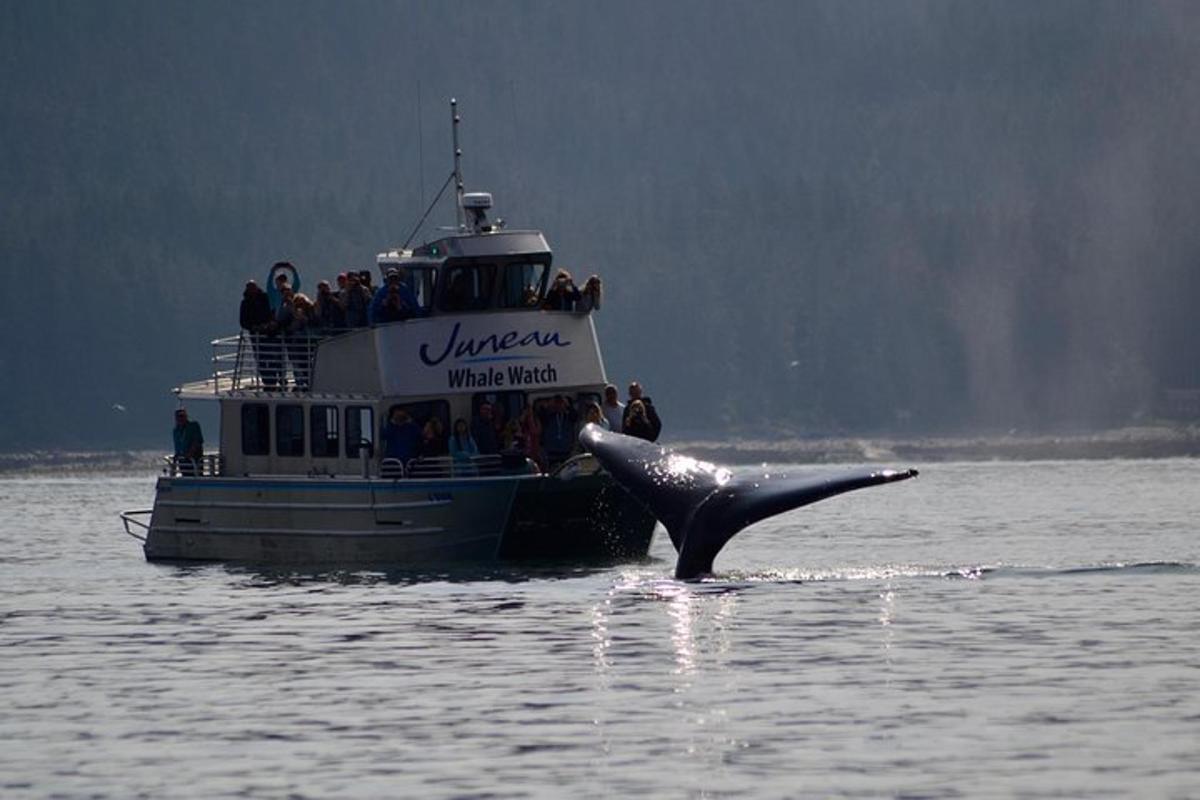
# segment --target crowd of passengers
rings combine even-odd
[[[384,286],[373,287],[371,270],[348,270],[336,275],[336,291],[328,280],[318,281],[315,300],[300,292],[300,274],[291,262],[278,262],[270,270],[265,292],[253,279],[246,282],[239,312],[240,327],[249,334],[262,386],[268,390],[285,387],[287,370],[290,365],[293,386],[298,391],[307,391],[314,339],[352,329],[406,320],[426,313],[398,268],[387,269]],[[576,286],[569,272],[560,269],[543,297],[539,298],[537,287],[525,287],[524,306],[532,308],[587,313],[600,308],[602,296],[601,279],[593,274],[581,289]],[[468,305],[463,273],[458,273],[447,289],[443,307],[449,310],[466,309]]]
[[[588,423],[655,442],[661,432],[662,423],[652,401],[636,381],[629,385],[627,402],[621,403],[616,386],[606,385],[602,402],[587,402],[580,411],[570,397],[561,394],[535,401],[513,418],[506,420],[503,406],[486,402],[480,403],[472,419],[457,418],[448,432],[437,415],[418,423],[404,407],[394,406],[380,430],[381,456],[407,465],[415,459],[450,457],[459,462],[468,462],[475,456],[487,455],[516,456],[522,463],[527,458],[543,471],[549,471],[581,451],[577,434]]]

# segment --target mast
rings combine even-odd
[[[455,98],[450,99],[452,118],[452,130],[454,153],[454,178],[456,186],[456,221],[459,232],[465,230],[465,221],[463,205],[464,185],[461,167],[461,150],[459,146],[459,131],[460,117],[457,111],[457,102]]]

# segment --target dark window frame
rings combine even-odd
[[[496,306],[497,276],[500,271],[501,264],[493,260],[486,261],[475,261],[453,262],[444,264],[440,267],[435,290],[437,297],[437,310],[446,313],[456,313],[486,311]],[[486,269],[490,269],[490,274],[480,293],[473,295],[473,299],[461,308],[448,306],[448,295],[452,288],[455,273],[460,270],[481,273]]]
[[[272,438],[271,431],[271,416],[270,405],[266,403],[243,403],[240,408],[241,434],[241,451],[243,456],[257,457],[270,455]],[[250,428],[247,424],[248,412],[255,412],[260,418],[255,422],[258,434],[257,445],[253,450],[247,447],[248,440],[247,435]]]
[[[274,414],[275,428],[275,448],[277,456],[287,458],[300,458],[305,456],[306,442],[305,410],[303,404],[282,403],[276,405]],[[292,446],[284,447],[285,442],[283,437],[291,423],[283,424],[283,413],[293,414],[295,411],[299,411],[299,421],[291,438]],[[294,445],[298,439],[299,445],[298,452]]]
[[[343,417],[345,434],[344,450],[347,458],[360,459],[361,439],[367,439],[366,447],[368,456],[374,458],[376,440],[375,436],[374,413],[374,407],[367,405],[349,405],[344,408]],[[361,411],[366,411],[369,417],[364,430],[361,424]],[[351,432],[358,430],[358,436],[352,436]],[[354,424],[350,423],[353,418],[355,420]]]
[[[341,443],[340,428],[341,410],[337,405],[323,404],[315,404],[309,407],[309,446],[313,458],[339,458],[341,454]],[[327,422],[332,419],[334,428],[330,437]],[[318,448],[318,442],[323,444]]]
[[[551,270],[551,262],[547,259],[534,259],[522,258],[500,263],[499,276],[496,293],[496,308],[503,309],[518,309],[539,310],[544,299]],[[542,275],[536,287],[536,304],[526,305],[518,299],[517,303],[509,303],[508,290],[509,270],[513,268],[531,267],[542,267]],[[524,280],[520,291],[524,291]]]

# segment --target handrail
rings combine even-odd
[[[138,510],[129,510],[120,512],[120,517],[123,523],[124,529],[126,534],[144,543],[146,542],[146,536],[136,532],[129,526],[133,525],[142,530],[148,535],[151,525],[136,518],[142,516],[148,516],[153,513],[153,509],[140,509]]]
[[[241,390],[272,391],[307,390],[311,383],[317,349],[323,340],[362,329],[357,327],[306,331],[299,333],[260,334],[245,332],[212,340],[211,378],[201,383],[218,395],[226,391]]]
[[[224,475],[225,469],[225,459],[219,452],[204,454],[200,459],[192,459],[171,455],[163,456],[163,475],[170,477],[218,477]]]
[[[473,477],[502,474],[502,460],[500,455],[478,455],[467,458],[446,456],[414,458],[407,463],[405,470],[409,478],[464,477]]]

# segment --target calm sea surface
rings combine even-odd
[[[146,564],[138,543],[120,533],[117,511],[151,504],[153,475],[0,479],[0,797],[959,797],[1200,797],[1200,460],[933,465],[916,481],[848,494],[752,527],[735,538],[716,562],[719,577],[702,583],[675,582],[671,544],[660,531],[649,562],[587,571],[497,570],[491,574],[282,573],[218,566],[183,567]]]

